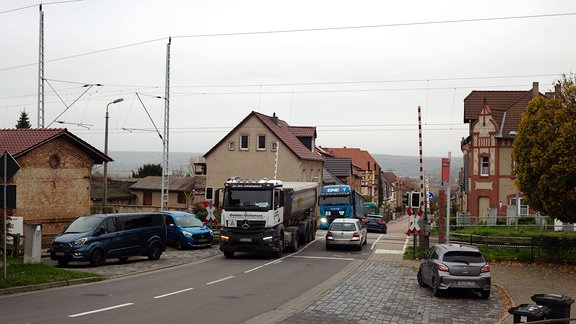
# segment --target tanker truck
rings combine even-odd
[[[269,254],[276,258],[280,258],[285,250],[293,252],[298,250],[299,246],[315,239],[317,224],[316,209],[318,184],[314,182],[285,182],[265,179],[257,180],[244,180],[234,177],[225,182],[224,187],[215,191],[215,205],[221,209],[220,249],[226,258],[233,258],[236,252],[247,252],[263,254]]]

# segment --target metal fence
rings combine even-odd
[[[450,217],[450,222],[451,228],[460,228],[473,227],[476,229],[483,227],[502,227],[518,229],[529,227],[533,229],[537,228],[542,231],[554,230],[555,231],[566,231],[571,232],[576,230],[575,224],[567,224],[556,220],[548,216],[536,215],[504,216],[492,215],[490,214],[482,216],[471,216],[469,212],[458,212],[455,217]]]
[[[541,236],[524,237],[522,236],[487,236],[472,234],[450,233],[450,243],[458,243],[472,245],[482,248],[507,248],[524,249],[530,251],[530,261],[533,262],[539,260],[563,263],[576,261],[576,237],[563,237]]]

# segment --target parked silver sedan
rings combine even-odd
[[[486,262],[481,252],[476,247],[457,244],[440,244],[430,248],[426,254],[422,257],[420,267],[417,276],[417,280],[420,286],[430,286],[435,296],[440,297],[449,289],[465,289],[479,291],[482,298],[488,299],[490,295],[491,280],[490,267]]]
[[[360,219],[354,218],[336,218],[331,223],[326,236],[326,249],[329,249],[335,246],[350,246],[354,247],[358,250],[361,250],[363,246],[367,243],[367,230],[364,224]]]

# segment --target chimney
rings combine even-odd
[[[532,96],[533,98],[538,97],[539,93],[539,83],[537,82],[533,82],[532,91]]]
[[[555,99],[560,99],[561,97],[561,86],[560,84],[556,84],[555,87],[554,95]]]
[[[275,113],[274,111],[272,118],[271,116],[271,121],[276,125],[278,125],[278,118]]]

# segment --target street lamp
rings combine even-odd
[[[108,155],[108,125],[109,115],[108,108],[111,104],[115,104],[123,101],[125,99],[121,98],[119,98],[107,104],[106,108],[105,123],[105,146],[104,151],[105,155]],[[104,174],[103,201],[103,211],[105,214],[106,210],[108,196],[107,193],[107,161],[104,161]]]

